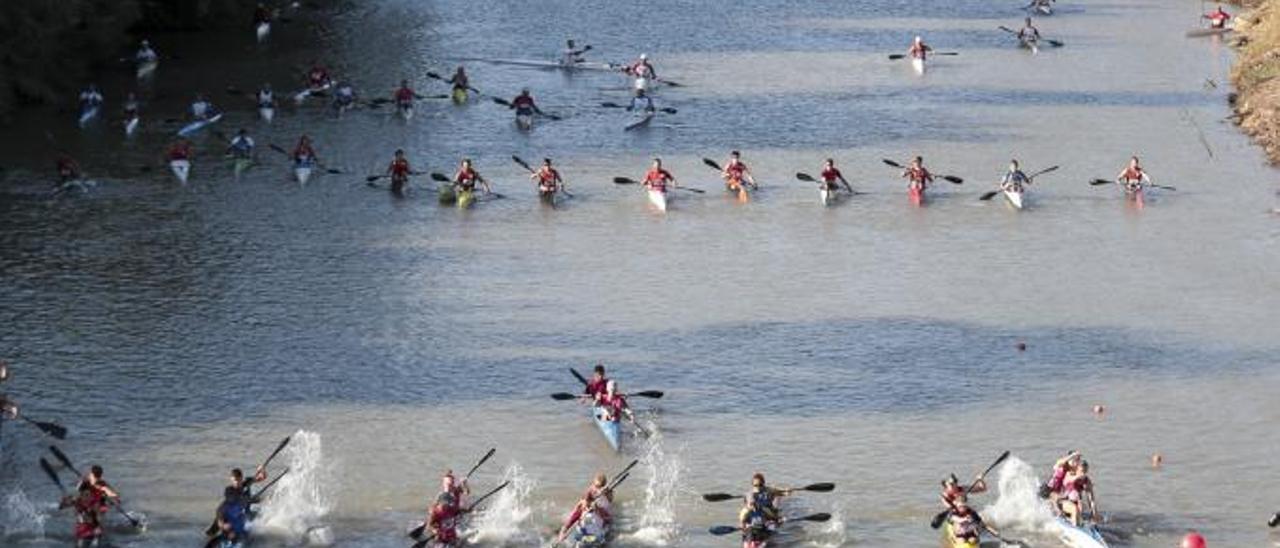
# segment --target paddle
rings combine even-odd
[[[935,175],[938,177],[954,184],[962,184],[964,179],[951,175]],[[887,159],[882,159],[882,162],[892,167],[903,169],[905,169],[905,167],[895,161]]]
[[[783,489],[783,491],[799,491],[822,492],[829,492],[833,491],[835,487],[834,483],[825,482],[823,483],[816,483],[801,487]],[[739,495],[734,495],[726,493],[712,493],[702,495],[703,499],[708,502],[717,502],[743,498]]]
[[[965,492],[966,496],[971,492],[975,485],[994,469],[1007,459],[1010,455],[1010,451],[1006,450],[1000,455],[975,479],[975,481],[966,487]],[[950,507],[934,516],[930,523],[930,527],[937,530],[943,523],[951,512]]]
[[[482,456],[463,478],[464,484],[470,477],[476,471],[496,453],[496,448],[491,448]]]
[[[512,160],[519,165],[531,173],[531,174],[536,172],[531,166],[518,156],[512,155]],[[568,198],[573,198],[573,194],[569,192],[562,181],[559,186],[559,191],[564,193]]]
[[[628,108],[626,106],[610,102],[605,102],[600,105],[606,108]],[[677,114],[678,110],[674,108],[666,107],[658,108],[656,110],[669,114]]]
[[[445,82],[449,82],[450,78],[445,78],[438,74],[434,72],[429,71],[425,74],[430,78],[438,80]],[[477,89],[468,85],[466,89],[473,92],[479,96],[485,95]]]
[[[816,513],[811,515],[789,518],[784,518],[779,521],[779,525],[783,523],[803,521],[812,522],[825,522],[830,520],[832,516],[828,513]],[[724,525],[720,526],[714,526],[709,529],[710,534],[718,536],[726,535],[742,531],[741,527]]]
[[[824,182],[819,180],[808,174],[803,172],[797,172],[795,175],[798,180],[820,184],[824,184]],[[843,178],[841,177],[842,182],[844,182],[848,191],[851,195],[864,194],[853,190]]]
[[[41,467],[49,478],[54,482],[62,493],[65,494],[66,489],[52,466],[44,457],[40,457],[39,462]]]
[[[624,177],[614,177],[612,181],[616,184],[641,184],[640,182],[635,180]],[[705,191],[701,189],[691,188],[680,186],[674,188],[690,192],[701,194],[705,194]]]
[[[1035,177],[1057,170],[1061,166],[1055,165],[1034,173],[1031,175],[1027,176],[1028,183],[1032,182]],[[979,201],[988,201],[996,195],[1000,193],[1003,189],[998,189],[986,192],[979,197]]]
[[[495,103],[510,108],[515,108],[510,101],[497,97],[491,97],[490,99]],[[546,113],[535,107],[534,112],[539,115],[554,120],[562,120],[560,116],[554,114]]]
[[[1065,45],[1063,42],[1057,40],[1040,38],[1036,41],[1043,41],[1047,43],[1053,47],[1061,47]],[[1003,26],[998,26],[999,29],[1009,33],[1017,35],[1019,32],[1007,27]]]
[[[75,467],[67,456],[56,446],[50,445],[49,448],[52,453],[66,468],[70,470],[78,476],[83,478],[83,474]],[[122,508],[123,500],[118,498],[112,507],[114,508],[122,515],[136,528],[141,527],[141,522],[128,513]]]
[[[476,508],[484,501],[504,488],[511,482],[505,480],[503,483],[491,490],[474,501],[463,513],[471,512]],[[424,522],[409,531],[406,535],[416,540],[420,538],[425,531],[428,524]],[[471,471],[472,472],[487,460],[497,449],[491,449]],[[429,541],[434,535],[425,540]],[[469,479],[470,471],[467,476]]]
[[[291,470],[286,467],[278,476],[265,485],[255,494],[251,497],[254,501],[258,501],[262,496],[266,492],[286,475]]]
[[[582,375],[573,368],[569,368],[570,371],[577,380],[578,380],[585,386],[589,384],[588,380]]]
[[[643,391],[623,395],[630,397],[638,397],[658,399],[662,398],[664,396],[664,392],[660,391]],[[551,398],[558,401],[576,400],[579,396],[574,394],[560,392],[551,394]]]
[[[1092,186],[1096,186],[1114,184],[1115,181],[1100,179],[1093,179],[1088,183]],[[1160,185],[1147,182],[1146,185],[1154,188],[1158,188],[1166,190],[1175,191],[1178,189],[1172,186]]]
[[[37,421],[29,418],[24,415],[16,415],[26,422],[36,427],[48,435],[58,440],[65,440],[68,430],[64,427],[58,424],[50,422]]]
[[[930,52],[929,55],[940,56],[955,56],[959,55],[959,52]],[[906,58],[908,54],[889,54],[888,57],[891,60],[898,60]]]
[[[613,491],[619,485],[628,478],[631,470],[640,461],[637,459],[628,464],[622,471],[615,475],[613,480],[604,487],[605,492]],[[564,540],[564,536],[568,531],[572,529],[586,512],[582,512],[575,521],[567,524],[562,528],[562,532],[552,544],[552,548],[558,547]],[[598,500],[592,502],[592,508],[593,510]]]
[[[313,159],[315,164],[327,173],[332,174],[344,174],[344,172],[337,169],[329,168],[317,159]],[[292,159],[292,155],[283,148],[273,143],[268,143],[268,147],[272,150],[277,152],[283,155],[287,158]]]

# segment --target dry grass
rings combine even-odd
[[[1272,162],[1280,164],[1280,79],[1275,78],[1280,75],[1280,0],[1258,0],[1250,3],[1259,4],[1256,8],[1238,18],[1235,25],[1241,44],[1240,55],[1233,68],[1231,78],[1237,92],[1234,103],[1237,119],[1243,131],[1251,136],[1263,146]]]

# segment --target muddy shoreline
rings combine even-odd
[[[1263,148],[1272,164],[1280,164],[1280,79],[1275,78],[1280,75],[1280,3],[1276,0],[1251,0],[1242,3],[1241,7],[1249,10],[1235,18],[1233,43],[1239,54],[1230,74],[1235,91],[1230,97],[1235,119],[1241,130]]]

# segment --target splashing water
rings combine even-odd
[[[523,532],[532,512],[529,506],[530,495],[537,483],[525,474],[519,465],[513,463],[506,468],[502,481],[509,481],[510,485],[483,503],[480,512],[472,520],[470,527],[471,531],[466,535],[472,544],[482,543],[488,545],[527,544],[531,541],[538,542],[538,536]],[[473,493],[480,497],[485,491],[478,492],[473,485]]]
[[[23,536],[40,537],[44,536],[45,524],[48,516],[40,511],[21,489],[15,489],[6,496],[0,510],[0,538]]]
[[[664,546],[672,544],[676,541],[679,529],[676,517],[676,502],[681,494],[679,490],[683,464],[678,452],[668,455],[662,445],[661,435],[655,428],[649,427],[653,434],[650,439],[647,451],[642,461],[650,471],[650,477],[645,489],[645,498],[639,512],[637,530],[626,537],[647,545]]]
[[[848,541],[848,534],[843,517],[844,507],[837,503],[830,511],[832,516],[830,520],[820,526],[809,529],[806,546],[830,548],[845,546]]]
[[[1052,513],[1048,506],[1038,495],[1039,481],[1032,467],[1016,457],[1010,457],[1000,468],[997,485],[999,495],[995,502],[985,508],[983,514],[999,528],[1012,528],[1029,531],[1044,531],[1053,518]]]
[[[330,466],[323,462],[320,434],[301,430],[293,434],[289,447],[281,455],[288,463],[289,473],[275,485],[262,506],[262,512],[255,524],[255,530],[275,536],[282,536],[288,544],[330,545],[333,541],[332,533],[322,522],[332,508],[331,498],[328,493],[329,478],[333,477]]]

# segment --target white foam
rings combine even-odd
[[[1027,531],[1045,531],[1053,518],[1050,508],[1038,495],[1039,481],[1034,470],[1030,465],[1016,457],[1010,457],[999,470],[996,488],[999,498],[982,510],[982,515],[996,527]]]
[[[646,428],[652,433],[645,455],[641,461],[649,471],[649,480],[645,486],[643,502],[636,513],[636,530],[625,537],[643,544],[658,546],[667,546],[676,543],[679,527],[676,514],[676,503],[680,496],[681,476],[684,469],[683,463],[678,452],[669,454],[663,448],[661,434],[653,424],[645,424]],[[623,484],[618,490],[625,490],[628,484]]]
[[[261,513],[254,524],[255,532],[283,538],[287,544],[328,545],[333,543],[333,534],[324,523],[324,519],[332,509],[332,498],[328,491],[333,482],[332,465],[324,461],[320,434],[301,430],[292,435],[291,443],[280,456],[280,460],[288,463],[289,473],[274,486],[261,506]]]
[[[482,543],[488,545],[503,545],[526,538],[536,540],[537,536],[523,532],[532,513],[529,503],[530,495],[537,483],[525,474],[518,464],[513,463],[506,468],[502,480],[511,482],[508,486],[484,502],[477,514],[472,518],[466,535],[471,543]],[[485,491],[478,492],[473,485],[473,495],[482,496]]]
[[[46,520],[49,516],[39,510],[21,488],[16,488],[4,497],[3,503],[0,507],[0,536],[6,537],[21,536],[29,536],[40,537],[44,536]]]

